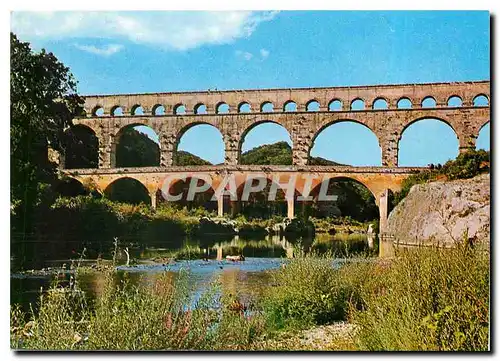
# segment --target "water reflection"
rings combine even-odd
[[[271,235],[256,239],[247,239],[237,236],[230,239],[178,239],[167,242],[153,242],[147,245],[117,245],[115,258],[118,264],[118,271],[113,282],[117,285],[126,280],[132,285],[152,287],[161,275],[167,274],[172,282],[182,269],[189,272],[194,300],[209,288],[214,279],[220,279],[222,291],[237,296],[244,302],[250,303],[257,298],[269,284],[269,270],[277,269],[290,258],[308,254],[328,254],[335,259],[363,254],[375,255],[373,234],[342,234],[334,235],[320,234],[313,238],[290,239],[284,236]],[[78,258],[78,254],[61,252],[59,249],[50,256],[50,252],[44,252],[45,259],[37,259],[31,264],[40,269],[45,267],[45,272],[30,274],[15,272],[11,273],[11,304],[20,303],[27,312],[31,303],[35,306],[41,290],[47,290],[55,280],[68,283],[71,274],[67,270],[70,263]],[[98,298],[102,293],[106,284],[103,274],[98,272],[86,272],[78,276],[79,287],[86,292],[90,300]],[[110,261],[113,257],[113,252],[108,250],[97,255],[89,256],[81,263],[85,265],[95,264],[97,256]],[[229,255],[243,255],[246,261],[236,262],[225,259]],[[128,266],[123,249],[128,248],[132,261]],[[189,255],[183,260],[174,260],[175,255]],[[47,267],[59,268],[59,272],[54,272]],[[66,264],[66,271],[62,272],[59,267]],[[66,249],[76,247],[62,247]]]

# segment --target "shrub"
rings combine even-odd
[[[363,309],[352,311],[352,319],[358,326],[357,338],[358,348],[365,350],[394,350],[467,351],[488,349],[489,311],[489,253],[478,249],[471,249],[465,246],[460,245],[452,249],[441,249],[433,248],[403,251],[389,266],[375,273],[370,286],[362,288]]]
[[[360,267],[357,274],[351,275],[334,268],[332,259],[327,257],[305,257],[295,259],[274,274],[272,282],[275,286],[268,290],[263,301],[263,305],[269,326],[277,329],[298,328],[304,328],[346,319],[347,312],[350,304],[357,305],[359,301],[356,289],[360,281],[366,278],[365,273],[370,269]]]
[[[392,207],[396,206],[400,201],[406,197],[412,187],[417,184],[420,184],[438,179],[446,179],[450,180],[471,178],[481,173],[489,172],[490,156],[489,151],[481,150],[471,150],[464,153],[460,153],[455,160],[450,160],[441,167],[440,165],[436,166],[432,165],[430,169],[421,172],[410,176],[403,180],[401,190],[393,194],[391,201]]]

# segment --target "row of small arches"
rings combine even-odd
[[[371,109],[378,110],[388,109],[388,103],[386,99],[379,97],[374,100]],[[473,106],[489,106],[489,100],[486,95],[480,94],[473,99]],[[355,98],[350,105],[350,110],[366,110],[365,101],[360,98]],[[406,97],[402,97],[397,101],[397,109],[411,109],[413,105],[410,99]],[[461,97],[455,95],[450,97],[447,102],[447,107],[460,107],[464,104]],[[421,108],[437,108],[435,97],[429,96],[423,99],[421,103]],[[328,105],[328,111],[340,111],[343,107],[342,101],[338,99],[333,99]],[[231,112],[228,103],[222,102],[216,105],[216,114],[225,114]],[[314,99],[306,103],[306,111],[320,111],[320,103]],[[272,102],[266,101],[261,104],[259,111],[265,113],[274,112],[274,106]],[[283,112],[293,112],[297,111],[297,104],[291,100],[284,103],[283,108]],[[247,102],[243,102],[238,105],[237,110],[238,113],[248,113],[252,112],[251,105]],[[173,107],[173,114],[180,115],[186,114],[187,109],[185,105],[179,103]],[[194,114],[208,114],[206,104],[200,103],[194,107]],[[166,115],[165,106],[158,104],[153,107],[152,112],[153,115]],[[131,115],[146,115],[141,105],[134,105],[131,110]],[[119,106],[116,106],[111,109],[111,116],[120,116],[124,115],[123,109]],[[104,109],[100,106],[96,106],[93,111],[93,116],[104,116]]]

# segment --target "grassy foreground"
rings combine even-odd
[[[151,284],[136,287],[124,282],[118,287],[113,286],[113,270],[107,271],[101,295],[91,305],[76,285],[73,290],[56,288],[41,296],[39,313],[24,316],[16,306],[11,307],[11,347],[19,349],[54,350],[168,350],[187,349],[210,350],[287,350],[302,349],[299,345],[288,341],[303,330],[324,327],[337,321],[343,321],[356,331],[347,336],[334,339],[323,349],[340,350],[468,350],[483,351],[489,349],[489,252],[465,246],[458,246],[452,249],[434,249],[426,248],[402,251],[392,261],[353,259],[341,268],[332,268],[332,259],[325,257],[308,257],[295,259],[285,267],[273,272],[271,284],[257,304],[246,310],[232,295],[226,293],[216,284],[202,296],[194,308],[188,310],[185,305],[190,304],[188,276],[181,273],[173,278],[166,274]],[[317,349],[313,343],[305,349]]]

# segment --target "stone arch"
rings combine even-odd
[[[65,157],[64,166],[66,169],[87,168],[98,168],[99,160],[99,139],[97,136],[95,131],[89,126],[82,124],[77,124],[65,130],[64,145],[65,149],[64,156]]]
[[[350,105],[350,110],[354,111],[361,110],[365,110],[365,101],[361,98],[358,97],[358,98],[353,99]]]
[[[398,160],[398,166],[403,166],[401,160],[401,156],[402,152],[401,143],[404,133],[413,125],[422,121],[430,120],[440,122],[433,124],[437,124],[441,123],[446,125],[448,129],[452,129],[451,130],[455,136],[457,142],[456,151],[457,151],[455,156],[458,155],[460,145],[460,141],[459,134],[453,124],[448,120],[442,117],[437,116],[433,115],[426,115],[428,116],[423,116],[413,119],[405,124],[401,131],[398,134],[397,138]],[[429,132],[424,132],[426,135],[418,138],[428,140],[427,135]],[[418,164],[406,164],[406,166],[415,166]],[[441,141],[445,141],[446,138],[440,137]],[[427,166],[427,164],[420,164],[420,166]],[[432,134],[436,134],[433,131]],[[440,152],[441,155],[444,152]],[[444,130],[445,128],[441,128]]]
[[[272,174],[266,173],[252,174],[252,184],[255,185],[264,178],[267,186],[261,191],[244,194],[245,186],[248,178],[241,174],[235,177],[236,191],[238,200],[237,205],[238,211],[241,211],[246,216],[251,218],[256,217],[260,218],[273,216],[278,214],[284,216],[294,217],[294,210],[297,204],[297,197],[301,194],[295,186],[293,193],[293,199],[289,200],[286,197],[286,187],[280,186],[280,183],[285,185],[290,178],[290,174],[281,174],[276,183]],[[276,193],[273,200],[269,201],[269,195],[272,187],[276,187]]]
[[[92,116],[103,116],[104,114],[104,107],[101,105],[96,105],[92,110]]]
[[[201,206],[209,211],[217,211],[218,206],[217,201],[212,200],[215,193],[215,190],[212,184],[205,192],[198,192],[194,194],[194,198],[192,201],[188,200],[188,194],[190,185],[192,180],[197,180],[196,185],[199,186],[203,186],[206,182],[201,178],[199,178],[194,174],[183,179],[175,179],[171,181],[168,191],[171,196],[175,197],[181,195],[180,199],[177,201],[170,201],[166,199],[165,189],[162,188],[160,194],[162,201],[169,202],[173,202],[173,203],[189,209]]]
[[[306,104],[306,111],[319,111],[320,109],[320,105],[319,101],[315,99],[310,99]]]
[[[173,165],[179,165],[178,152],[182,137],[190,130],[198,126],[209,126],[214,129],[216,129],[218,134],[220,137],[221,157],[220,161],[215,163],[223,163],[225,156],[225,148],[223,134],[220,128],[215,125],[205,121],[194,121],[196,122],[191,122],[182,127],[177,133],[173,151]],[[212,137],[208,136],[198,137],[199,140],[198,145],[204,147],[204,149],[215,149]],[[185,150],[185,152],[188,152],[204,160],[208,160],[203,158],[203,154],[196,154],[196,152]],[[210,142],[210,144],[204,144],[204,142]]]
[[[349,118],[344,118],[331,120],[326,118],[328,120],[323,122],[321,126],[316,130],[313,137],[312,137],[310,145],[308,151],[308,161],[311,159],[312,155],[311,153],[314,147],[316,141],[319,135],[325,130],[331,126],[341,123],[353,123],[358,125],[362,125],[365,128],[370,131],[370,133],[375,137],[380,153],[381,151],[381,143],[378,134],[371,129],[368,125],[361,121],[357,119]],[[381,155],[380,157],[379,157],[381,162]]]
[[[260,112],[266,113],[267,112],[274,112],[274,106],[272,102],[270,101],[265,101],[261,103],[260,108]]]
[[[397,104],[397,108],[400,109],[411,109],[412,107],[412,101],[407,97],[402,97],[398,100]]]
[[[285,130],[287,134],[290,141],[290,145],[293,152],[293,141],[292,134],[286,125],[274,119],[263,118],[253,122],[245,127],[241,134],[238,145],[238,163],[240,163],[242,153],[243,145],[248,134],[254,129],[261,125],[266,124],[275,124],[279,126]]]
[[[473,99],[473,106],[489,106],[489,97],[485,94],[477,94]]]
[[[330,101],[328,105],[328,110],[331,111],[341,111],[343,106],[343,104],[341,100],[336,98]]]
[[[225,114],[230,112],[230,108],[228,104],[223,101],[221,102],[219,102],[216,106],[216,114]]]
[[[149,190],[140,180],[132,176],[128,176],[118,177],[120,178],[115,179],[107,185],[103,192],[106,197],[107,198],[114,201],[135,204],[143,203],[148,205],[151,204],[151,199]]]
[[[332,207],[337,208],[334,212],[340,212],[345,216],[347,211],[351,214],[347,214],[359,221],[371,221],[380,218],[379,203],[378,199],[380,191],[375,184],[353,173],[354,174],[329,174],[322,178],[314,180],[310,190],[309,196],[313,198],[312,202],[307,200],[306,204],[315,204],[317,210],[322,210],[323,216],[325,211],[333,212]],[[321,188],[325,182],[328,182],[328,190],[326,194],[329,196],[335,195],[340,196],[337,200],[323,200],[319,199]],[[370,197],[365,208],[361,209],[357,203],[352,205],[352,198],[358,196],[360,202],[366,201],[366,196]],[[348,193],[351,199],[344,198],[342,193]],[[362,195],[367,191],[369,195]],[[335,214],[326,214],[326,216],[331,216]],[[319,216],[319,213],[314,216]]]
[[[383,97],[378,97],[373,101],[372,108],[373,109],[375,110],[380,109],[388,109],[388,100]]]
[[[421,106],[423,108],[435,108],[437,103],[435,98],[432,96],[426,96],[426,97],[422,99]]]
[[[207,114],[207,110],[206,105],[202,103],[197,103],[199,104],[196,104],[193,110],[194,110],[194,114],[198,114],[196,115],[203,114]]]
[[[173,113],[177,115],[182,115],[186,114],[186,112],[187,108],[186,108],[185,104],[181,103],[177,103],[173,108]]]
[[[447,106],[450,107],[462,107],[463,103],[463,99],[458,95],[453,95],[449,97],[447,101]]]
[[[251,111],[251,104],[245,100],[238,105],[238,113],[250,113]]]
[[[118,105],[112,107],[110,112],[111,114],[111,116],[122,116],[124,115],[124,111],[122,106]]]
[[[131,115],[135,116],[140,115],[145,115],[143,107],[139,104],[135,104],[131,109]]]
[[[89,192],[81,181],[73,177],[69,176],[64,176],[57,184],[55,187],[55,192],[61,196],[66,197],[72,197],[82,195],[88,195]]]
[[[155,104],[152,109],[152,115],[156,116],[165,115],[165,106],[161,104]]]
[[[459,137],[457,131],[452,123],[447,119],[446,118],[435,115],[425,115],[427,116],[422,116],[412,119],[404,124],[403,128],[398,133],[398,140],[400,140],[402,136],[402,135],[407,128],[416,123],[423,120],[430,119],[437,120],[444,123],[450,127],[454,132],[457,137],[458,140]]]
[[[113,138],[111,148],[111,167],[137,167],[160,166],[160,153],[159,134],[150,125],[139,122],[135,122],[127,125],[120,128]],[[149,127],[152,137],[154,133],[155,140],[151,139],[149,135],[135,129],[137,127]]]
[[[488,150],[488,152],[491,148],[491,123],[489,120],[483,124],[479,127],[476,139],[476,150],[483,149]]]
[[[283,111],[286,112],[293,112],[297,111],[297,104],[293,100],[289,100],[285,102],[283,106]]]

